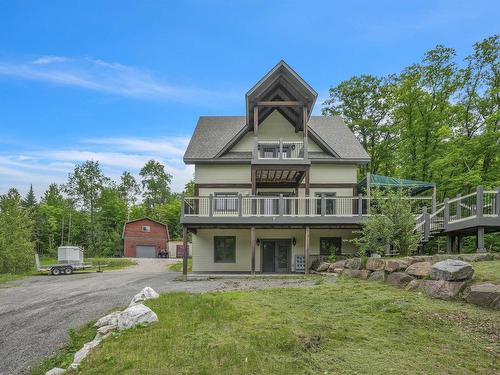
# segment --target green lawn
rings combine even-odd
[[[494,260],[492,261],[473,262],[472,265],[475,271],[474,276],[474,282],[487,282],[500,283],[500,260]]]
[[[179,262],[172,264],[169,265],[168,268],[171,271],[178,272],[182,272],[182,260],[179,261]],[[192,272],[192,259],[190,258],[188,258],[188,272]]]
[[[100,263],[102,265],[108,265],[102,268],[103,271],[116,270],[125,268],[138,264],[133,260],[122,258],[89,258],[84,261],[91,263],[96,266]],[[33,271],[20,274],[0,274],[0,284],[30,276],[38,275],[42,275],[45,273],[38,273],[33,268]],[[40,261],[41,265],[57,264],[57,258],[42,258]],[[95,272],[97,268],[94,268],[83,271],[78,271],[79,273],[86,272]]]
[[[492,374],[498,371],[500,312],[459,303],[430,299],[420,294],[397,289],[386,285],[359,280],[341,278],[334,284],[321,284],[311,287],[203,294],[172,293],[147,303],[158,314],[160,322],[148,327],[130,330],[106,341],[92,353],[79,370],[83,374]]]

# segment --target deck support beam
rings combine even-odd
[[[255,261],[256,243],[256,232],[255,227],[251,227],[251,274],[254,275],[255,275]]]
[[[309,255],[310,235],[310,227],[306,225],[305,230],[304,249],[305,260],[304,265],[305,263],[305,274],[308,275],[309,273]]]
[[[184,248],[183,257],[183,278],[182,276],[183,281],[187,281],[188,261],[188,251],[189,253],[188,247],[187,228],[187,226],[183,226],[183,250]]]
[[[446,252],[447,254],[451,254],[453,252],[453,248],[454,236],[451,234],[447,234]]]
[[[478,227],[477,230],[476,244],[477,246],[477,252],[480,253],[486,252],[485,246],[484,243],[484,233],[485,235],[484,227]]]

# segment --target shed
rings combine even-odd
[[[122,236],[124,243],[124,257],[150,258],[156,258],[161,251],[168,251],[168,246],[169,234],[167,225],[158,221],[146,217],[129,221],[124,226]]]

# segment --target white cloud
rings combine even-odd
[[[63,56],[43,56],[30,61],[0,62],[0,76],[5,76],[20,79],[44,82],[64,86],[68,86],[139,99],[148,99],[181,102],[192,102],[203,103],[209,106],[216,102],[235,101],[241,98],[242,93],[225,90],[209,89],[172,84],[154,75],[146,70],[117,63],[113,63],[91,58],[71,58]]]

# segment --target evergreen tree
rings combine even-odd
[[[36,207],[37,203],[36,197],[34,192],[32,184],[31,183],[30,188],[26,196],[22,201],[22,206],[25,208],[32,210]]]

